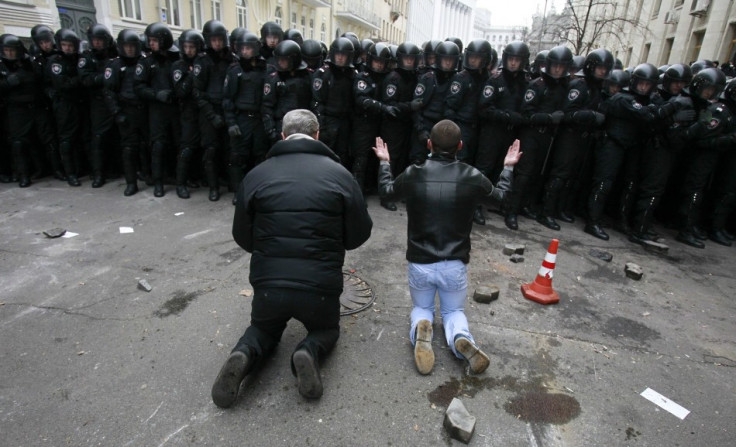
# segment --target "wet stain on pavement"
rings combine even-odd
[[[544,423],[557,425],[566,423],[577,417],[580,413],[580,405],[576,399],[568,395],[556,393],[548,393],[541,391],[533,391],[516,396],[509,400],[504,406],[506,412],[526,422]]]
[[[605,334],[614,337],[623,337],[635,340],[644,343],[661,338],[661,335],[656,331],[636,321],[622,317],[615,317],[608,320],[602,329]]]
[[[226,260],[224,263],[218,263],[218,266],[222,266],[236,261],[243,257],[246,253],[246,251],[239,247],[236,247],[224,253],[221,253],[220,256]]]
[[[642,433],[638,431],[631,427],[628,427],[626,431],[626,439],[627,441],[637,437],[638,436]]]
[[[190,292],[186,292],[182,290],[174,292],[174,297],[168,300],[157,310],[153,312],[154,316],[161,318],[167,317],[173,315],[178,315],[185,310],[190,303],[202,293],[201,291]]]
[[[606,281],[611,282],[619,283],[622,281],[623,273],[617,272],[612,271],[610,267],[606,265],[600,265],[595,268],[590,270],[582,275],[583,278],[590,280]]]

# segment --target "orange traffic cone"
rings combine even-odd
[[[558,239],[553,239],[550,244],[537,276],[533,282],[529,284],[521,284],[521,291],[524,297],[541,304],[553,304],[559,302],[559,295],[552,289],[552,283],[553,271],[555,267],[556,257],[559,242]]]

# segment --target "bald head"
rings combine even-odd
[[[458,125],[450,120],[442,120],[435,124],[431,130],[430,137],[431,148],[432,153],[446,153],[453,156],[461,148],[461,131]]]

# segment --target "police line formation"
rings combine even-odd
[[[517,230],[519,213],[553,230],[581,215],[587,219],[584,231],[603,240],[610,238],[602,226],[603,214],[612,214],[618,226],[635,244],[660,237],[651,228],[655,215],[678,228],[677,241],[703,249],[706,238],[730,246],[734,236],[724,228],[736,201],[736,136],[732,114],[736,111],[736,83],[710,61],[656,67],[647,62],[625,70],[607,49],[597,49],[582,57],[563,46],[539,52],[530,66],[530,50],[524,42],[508,43],[499,62],[496,51],[482,38],[465,45],[456,37],[416,44],[389,45],[347,33],[327,45],[268,21],[257,35],[241,27],[229,33],[223,23],[212,20],[199,30],[185,30],[175,43],[171,30],[163,23],[150,24],[143,35],[126,28],[115,39],[104,25],[95,24],[87,30],[87,50],[80,52],[81,40],[70,28],[54,31],[46,25],[33,26],[30,52],[16,35],[1,35],[0,106],[3,110],[2,180],[28,187],[33,179],[50,173],[72,186],[80,186],[80,172],[89,172],[93,189],[102,186],[110,173],[124,172],[126,197],[138,192],[138,180],[152,186],[155,197],[163,197],[165,172],[175,174],[177,196],[185,200],[201,180],[209,189],[209,200],[220,200],[219,180],[226,177],[229,190],[233,192],[249,169],[264,159],[271,145],[280,139],[282,117],[292,109],[311,109],[320,119],[320,139],[338,155],[363,190],[374,182],[377,164],[371,150],[378,135],[388,143],[394,177],[410,163],[421,163],[427,156],[427,138],[434,123],[449,118],[461,127],[463,146],[457,158],[476,167],[490,179],[497,179],[507,147],[519,138],[523,155],[516,168],[513,190],[501,209],[507,228]],[[708,222],[700,223],[705,194],[708,198]],[[483,210],[478,208],[473,221],[485,224]],[[396,203],[381,201],[383,207],[396,211]]]

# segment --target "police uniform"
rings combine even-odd
[[[327,63],[324,67],[317,70],[312,83],[313,103],[312,109],[320,121],[320,140],[333,150],[340,158],[342,163],[348,170],[351,166],[349,149],[351,130],[351,120],[354,108],[353,84],[357,71],[352,67],[338,67],[331,63]]]

